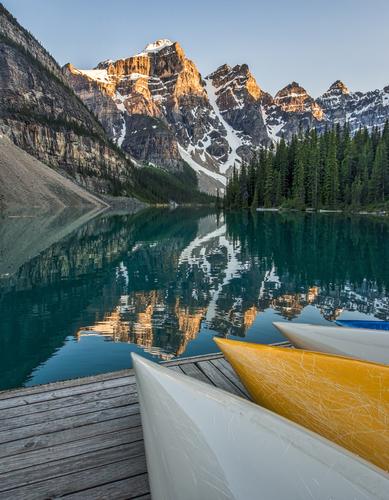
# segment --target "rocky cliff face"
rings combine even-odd
[[[301,131],[320,126],[324,118],[324,114],[319,104],[307,93],[305,89],[295,82],[292,82],[279,91],[275,96],[272,103],[267,107],[263,108],[268,126],[268,132],[273,142],[278,142],[282,136],[289,141],[293,136]]]
[[[230,147],[230,153],[221,169],[226,172],[231,164],[240,164],[242,160],[249,159],[255,146],[263,145],[268,146],[271,142],[268,136],[261,105],[268,105],[271,101],[271,95],[261,90],[246,64],[232,67],[224,64],[206,78],[206,86],[209,98],[214,111],[224,126],[227,132],[227,137]]]
[[[167,40],[160,40],[150,44],[140,53],[133,56],[115,61],[103,61],[93,70],[80,70],[69,64],[64,67],[64,74],[77,94],[99,119],[109,136],[124,150],[140,161],[155,164],[173,172],[182,170],[184,161],[196,170],[202,187],[206,190],[214,192],[215,188],[221,187],[225,179],[219,172],[219,167],[228,157],[229,145],[226,132],[210,103],[203,79],[193,62],[187,59],[180,45]]]
[[[382,128],[389,117],[389,85],[381,90],[370,91],[365,93],[359,92],[351,93],[342,81],[337,80],[317,101],[325,113],[325,122],[332,124],[343,124],[348,123],[351,131],[354,132],[361,127],[366,127],[370,129],[375,127]]]
[[[301,87],[298,83],[292,82],[277,93],[274,99],[274,104],[279,107],[283,111],[289,113],[309,113],[318,120],[322,120],[323,116],[323,112],[319,105],[308,95],[305,89]]]
[[[59,66],[47,52],[0,4],[0,133],[6,135],[17,145],[48,165],[57,168],[76,179],[79,183],[97,192],[127,194],[130,185],[132,165],[123,152],[117,151],[107,137],[101,125],[68,85]]]
[[[337,123],[349,122],[352,132],[362,126],[382,126],[389,117],[389,86],[381,91],[350,93],[342,82],[337,81],[320,97],[314,100],[299,83],[293,82],[283,88],[273,97],[260,87],[246,64],[233,66],[223,65],[204,79],[192,61],[188,60],[179,43],[159,39],[145,48],[141,53],[116,61],[104,61],[92,70],[79,70],[69,64],[64,69],[65,76],[78,95],[97,116],[108,134],[116,144],[142,162],[150,162],[172,171],[181,169],[184,160],[196,171],[203,189],[211,191],[224,184],[233,166],[238,167],[260,147],[268,147],[283,137],[288,140],[300,131],[315,127],[319,130]]]

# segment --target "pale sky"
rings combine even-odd
[[[247,63],[261,88],[273,94],[294,79],[316,98],[336,80],[341,79],[353,91],[364,91],[389,86],[389,0],[164,0],[3,0],[4,4],[25,28],[30,30],[61,65],[70,62],[82,69],[92,68],[102,60],[126,57],[141,51],[146,44],[160,38],[168,38],[181,44],[189,58],[195,62],[204,77],[225,62],[231,65]]]

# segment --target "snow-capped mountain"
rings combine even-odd
[[[97,116],[112,139],[127,152],[137,159],[173,170],[180,169],[185,161],[198,173],[200,186],[203,190],[214,191],[225,183],[225,177],[220,171],[219,165],[225,162],[228,156],[229,146],[224,128],[209,101],[204,81],[193,62],[187,59],[180,45],[166,40],[160,40],[149,45],[140,53],[128,58],[100,63],[94,70],[79,70],[70,65],[65,66],[65,74],[76,92],[86,104]]]
[[[69,64],[64,67],[64,73],[74,90],[99,119],[110,137],[122,148],[137,160],[174,171],[181,170],[184,161],[197,172],[201,189],[211,192],[223,187],[229,174],[234,166],[238,167],[252,156],[253,152],[260,147],[268,147],[282,137],[288,140],[301,130],[314,127],[320,130],[331,124],[349,122],[352,132],[362,126],[382,126],[389,117],[389,87],[365,93],[350,93],[342,82],[336,81],[320,98],[314,99],[298,83],[293,82],[281,89],[274,97],[260,88],[246,64],[233,66],[223,65],[204,78],[177,42],[161,39],[146,46],[143,51],[133,56],[115,61],[109,60],[100,63],[92,70],[78,69]]]
[[[389,85],[381,90],[375,90],[364,93],[360,92],[351,93],[342,81],[337,80],[330,87],[317,101],[323,110],[325,115],[325,121],[331,124],[338,123],[343,124],[348,123],[353,133],[361,127],[373,128],[374,127],[382,128],[389,117]]]

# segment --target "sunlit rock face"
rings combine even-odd
[[[314,99],[307,93],[305,89],[295,82],[293,82],[277,92],[271,103],[267,106],[263,106],[263,111],[265,114],[268,133],[274,143],[276,143],[283,137],[288,141],[295,135],[299,133],[318,126],[323,118],[323,113],[320,107]]]
[[[292,82],[277,93],[274,99],[274,103],[283,111],[290,113],[290,112],[297,113],[311,113],[313,117],[319,120],[323,119],[323,112],[319,105],[308,95],[305,89],[295,82]]]
[[[212,111],[202,77],[193,62],[186,57],[180,44],[166,40],[159,40],[145,48],[143,52],[124,59],[102,62],[93,70],[79,70],[70,65],[65,65],[64,72],[69,82],[78,95],[97,116],[112,139],[125,150],[139,160],[153,163],[171,170],[180,169],[185,161],[203,176],[210,172],[209,176],[210,180],[222,187],[223,183],[211,172],[218,173],[218,158],[227,155],[229,147],[223,127]]]

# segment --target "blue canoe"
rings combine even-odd
[[[338,320],[334,322],[340,326],[352,328],[374,329],[375,330],[389,330],[389,321],[384,321],[362,320]]]

